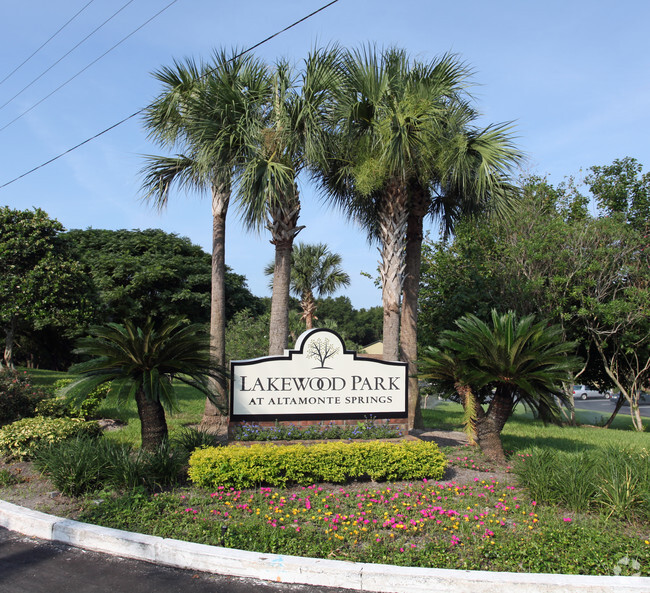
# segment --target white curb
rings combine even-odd
[[[515,590],[519,593],[646,593],[650,590],[650,577],[616,577],[465,571],[445,569],[401,567],[386,565],[349,562],[250,552],[151,536],[91,525],[38,512],[0,500],[0,526],[27,536],[56,541],[97,552],[146,561],[168,566],[223,575],[280,582],[344,588],[366,592],[393,593],[407,590],[412,593],[510,593]]]

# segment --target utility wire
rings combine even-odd
[[[1,132],[28,113],[77,77],[133,35],[178,1],[179,0],[173,0],[170,3],[114,45],[67,80],[56,88],[43,98],[0,128],[0,132]],[[130,2],[135,0],[130,0]]]
[[[135,112],[112,125],[63,152],[3,184],[0,187],[2,189],[46,166],[86,144],[112,130],[142,113],[147,108],[144,107]],[[291,29],[328,8],[340,0],[333,0],[318,9],[296,21],[279,31],[259,42],[230,59],[231,61],[245,54],[250,52],[278,36]]]
[[[120,8],[117,11],[85,37],[67,52],[52,64],[11,98],[0,106],[0,110],[9,104],[26,90],[30,87],[81,45],[88,39],[109,22],[135,0],[130,0]],[[34,107],[54,93],[51,93],[43,99],[3,127],[0,131],[4,129],[28,112]],[[74,76],[61,86],[63,86],[73,79],[91,65],[106,54],[103,55]],[[110,51],[119,45],[120,41],[116,46],[113,46]],[[54,92],[62,87],[58,87]]]
[[[1,85],[23,66],[51,41],[80,14],[95,0],[91,0],[85,5],[62,26],[42,44],[29,56],[20,64],[13,69],[5,78],[0,81],[0,85]]]

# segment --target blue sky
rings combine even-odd
[[[606,164],[628,155],[650,167],[650,37],[647,33],[650,3],[627,0],[611,3],[575,0],[537,2],[469,0],[447,3],[407,0],[343,0],[256,50],[256,54],[270,62],[282,56],[299,62],[313,46],[334,42],[350,47],[369,42],[403,47],[413,56],[426,61],[446,52],[458,53],[475,71],[473,93],[484,124],[513,121],[519,145],[528,157],[526,171],[546,175],[555,183],[590,166]],[[135,0],[73,52],[27,88],[32,81],[128,1],[94,0],[78,17],[36,55],[0,85],[0,135],[0,185],[59,154],[146,106],[161,91],[150,72],[183,57],[207,58],[215,47],[251,46],[326,3],[326,0],[216,2],[205,0],[180,0],[39,105],[35,104],[169,4],[171,0]],[[0,190],[0,204],[21,209],[40,207],[68,228],[160,228],[189,238],[209,252],[211,237],[210,203],[206,197],[172,193],[169,209],[159,214],[138,200],[144,154],[161,154],[147,139],[140,118],[135,118],[50,164]],[[359,229],[323,204],[314,188],[303,179],[301,224],[307,225],[297,239],[307,242],[324,242],[341,255],[353,283],[345,293],[357,309],[381,304],[380,291],[361,272],[375,272],[378,254]],[[4,4],[0,42],[0,80],[4,78],[89,1],[58,2],[30,0]],[[237,272],[245,275],[254,294],[269,294],[262,267],[274,257],[267,237],[244,232],[233,210],[228,224],[227,263]]]

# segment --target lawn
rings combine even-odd
[[[114,419],[125,424],[122,429],[108,432],[106,433],[108,438],[117,442],[134,444],[139,443],[140,435],[140,421],[138,417],[135,401],[130,401],[122,406],[118,406],[116,399],[109,396],[103,403],[98,412],[98,417]],[[186,426],[198,424],[203,413],[205,402],[205,396],[191,387],[183,384],[177,384],[176,388],[180,410],[167,416],[168,426],[171,434]],[[51,385],[56,381],[63,378],[68,378],[72,376],[64,372],[35,369],[29,369],[19,368],[20,373],[24,371],[32,378],[34,385],[45,386]]]

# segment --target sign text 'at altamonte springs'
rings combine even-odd
[[[302,418],[306,419],[361,418],[371,415],[377,418],[403,418],[407,416],[407,364],[400,362],[382,361],[360,357],[354,352],[346,350],[342,339],[336,332],[318,327],[303,333],[297,340],[295,349],[289,350],[282,356],[271,356],[231,363],[231,417],[234,421]]]

